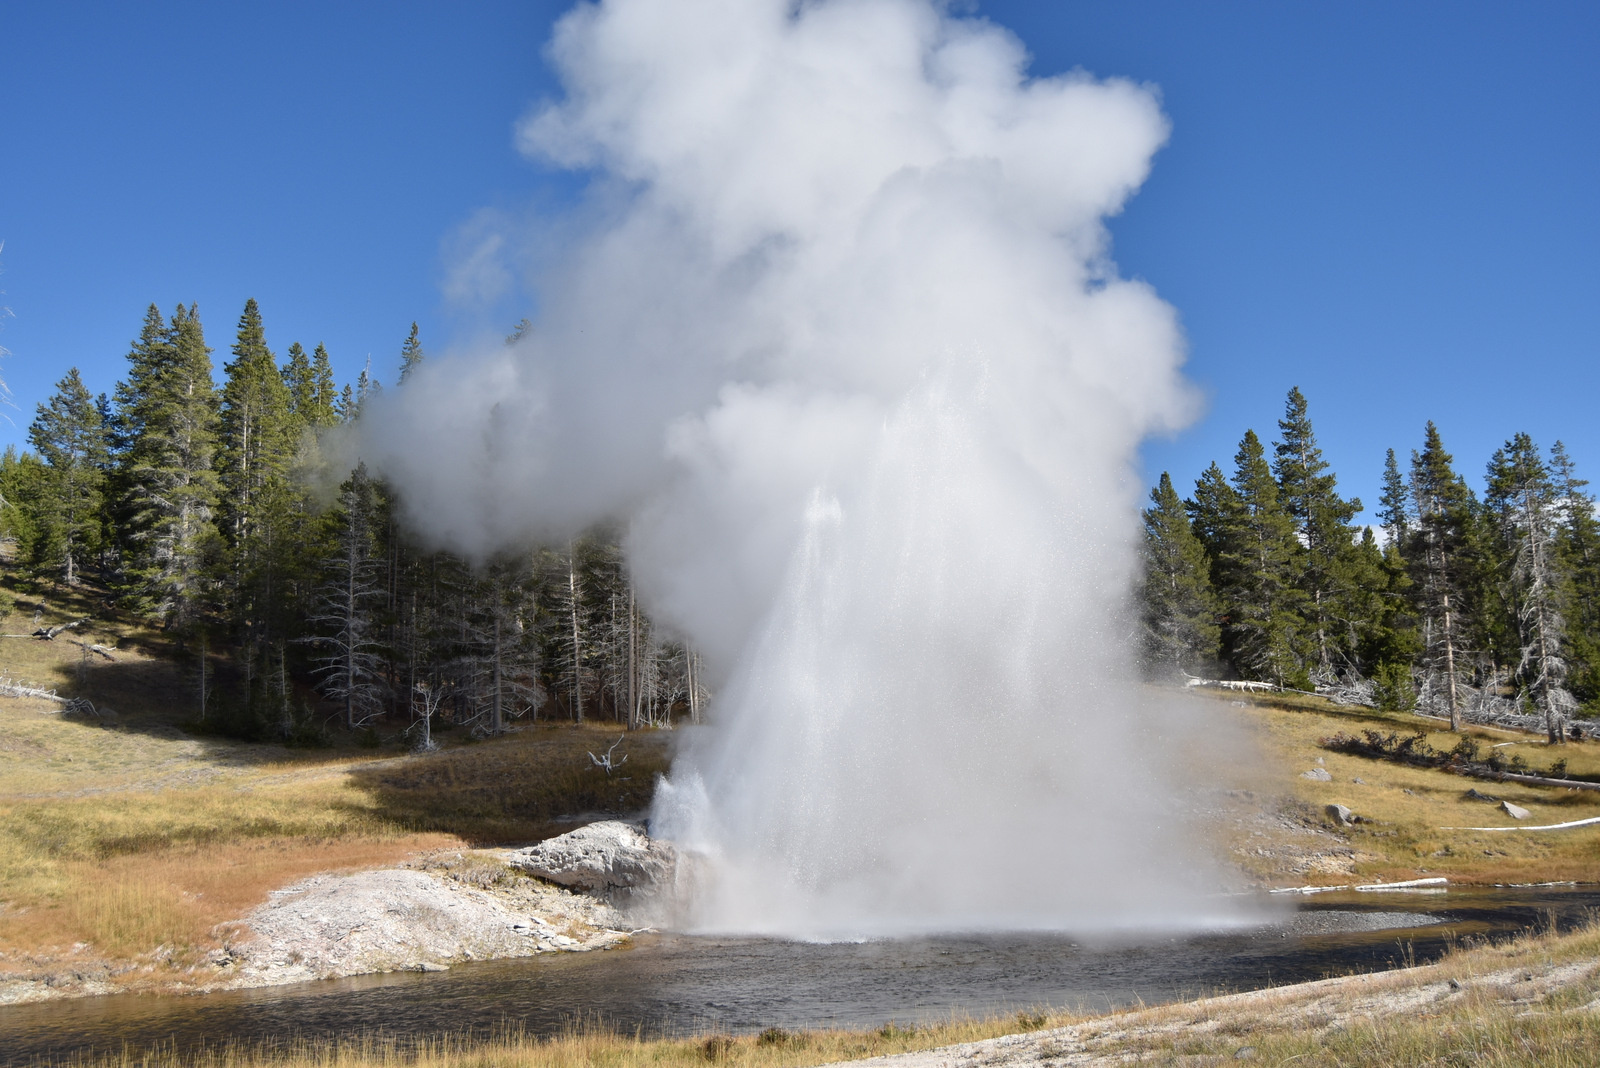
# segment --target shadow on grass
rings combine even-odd
[[[671,732],[641,731],[626,735],[616,754],[629,756],[626,764],[610,774],[592,764],[589,752],[602,752],[623,732],[603,725],[532,726],[503,738],[457,745],[435,753],[351,769],[350,781],[367,795],[385,818],[410,831],[453,833],[478,846],[535,842],[570,829],[577,823],[605,817],[640,818],[651,802],[658,776],[668,771]]]

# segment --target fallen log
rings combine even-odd
[[[1508,781],[1534,785],[1548,786],[1600,792],[1600,783],[1577,780],[1563,779],[1508,772],[1498,772],[1486,769],[1453,768],[1447,765],[1442,769],[1470,777],[1498,781]]]
[[[101,644],[90,643],[73,639],[67,639],[73,644],[77,645],[87,651],[95,653],[111,661],[115,661],[115,657],[111,649]]]
[[[58,695],[55,691],[29,686],[5,676],[0,676],[0,696],[41,699],[63,704],[67,703],[67,699]]]
[[[31,636],[45,641],[51,641],[58,635],[66,630],[74,628],[87,621],[85,617],[71,622],[50,627],[38,627]]]
[[[1465,827],[1451,827],[1439,828],[1443,830],[1491,832],[1526,831],[1544,831],[1559,830],[1591,825],[1600,824],[1600,817],[1593,817],[1556,824],[1533,826]]]

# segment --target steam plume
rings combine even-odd
[[[1145,285],[1116,276],[1103,224],[1141,184],[1168,128],[1150,90],[1079,74],[1030,80],[1022,46],[1004,30],[919,0],[609,0],[577,7],[558,24],[550,52],[567,94],[522,123],[519,143],[531,157],[593,174],[592,208],[541,284],[537,329],[518,347],[427,364],[367,416],[363,453],[401,487],[419,529],[470,554],[533,535],[559,538],[603,517],[627,517],[630,564],[654,614],[688,635],[722,683],[709,735],[680,758],[657,800],[656,828],[713,857],[718,880],[698,902],[700,925],[797,933],[1132,924],[1194,915],[1194,885],[1170,878],[1182,838],[1164,794],[1148,785],[1170,753],[1171,713],[1136,696],[1123,606],[1136,565],[1137,493],[1131,465],[1142,436],[1189,417],[1175,314]]]

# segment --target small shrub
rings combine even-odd
[[[1017,1013],[1016,1020],[1019,1029],[1023,1031],[1031,1031],[1043,1029],[1046,1025],[1048,1019],[1046,1015],[1039,1012],[1022,1011]]]
[[[1480,762],[1481,748],[1478,741],[1471,736],[1463,735],[1458,741],[1455,747],[1448,755],[1448,762],[1454,764],[1472,764]],[[1498,751],[1491,751],[1489,761],[1490,767],[1495,767],[1497,762],[1502,761]]]
[[[1409,712],[1415,710],[1417,694],[1409,665],[1394,663],[1383,663],[1378,666],[1374,676],[1374,700],[1379,710],[1397,712]]]
[[[728,1057],[732,1052],[735,1046],[735,1040],[730,1036],[719,1034],[714,1034],[707,1037],[701,1045],[701,1052],[705,1059],[712,1062],[718,1062]]]
[[[757,1038],[757,1045],[763,1047],[785,1047],[793,1043],[799,1036],[794,1033],[778,1027],[769,1027],[760,1032]]]

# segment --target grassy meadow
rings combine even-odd
[[[1243,701],[1233,695],[1211,698],[1244,724],[1260,756],[1253,783],[1279,812],[1338,841],[1343,865],[1304,871],[1303,885],[1338,885],[1356,880],[1377,882],[1436,876],[1463,883],[1496,884],[1600,881],[1600,824],[1560,831],[1477,831],[1452,828],[1539,826],[1600,816],[1600,792],[1479,780],[1431,768],[1414,767],[1328,751],[1319,743],[1337,734],[1358,735],[1368,730],[1405,735],[1422,732],[1433,749],[1449,751],[1459,739],[1435,719],[1333,704],[1325,699],[1298,695],[1261,695]],[[1589,741],[1549,746],[1541,736],[1472,727],[1465,730],[1484,749],[1521,757],[1531,769],[1543,770],[1556,760],[1566,760],[1569,777],[1600,779],[1600,743]],[[1295,873],[1254,852],[1252,827],[1236,828],[1231,842],[1241,865],[1265,883],[1289,886]],[[1468,789],[1527,808],[1530,818],[1518,822],[1494,804],[1467,798]],[[1335,802],[1349,808],[1364,821],[1350,827],[1336,827],[1324,811]],[[1321,766],[1330,774],[1328,783],[1304,778],[1302,773]]]
[[[107,619],[106,607],[53,594],[40,622],[61,623],[95,611],[94,620],[48,643],[24,637],[0,638],[0,676],[92,700],[102,716],[63,715],[58,704],[39,699],[0,698],[0,978],[58,968],[113,965],[132,982],[161,962],[182,967],[219,943],[216,925],[240,918],[275,889],[315,872],[378,867],[430,850],[534,841],[567,828],[554,818],[589,811],[634,811],[647,804],[656,774],[665,769],[669,732],[636,732],[619,748],[630,760],[615,776],[593,768],[586,754],[615,742],[618,731],[603,726],[535,725],[489,742],[442,731],[440,753],[411,755],[398,738],[335,738],[332,747],[307,749],[229,741],[197,731],[197,665],[159,634]],[[35,603],[24,597],[0,624],[0,634],[27,634],[33,627]],[[67,636],[112,648],[114,660],[85,655]]]

